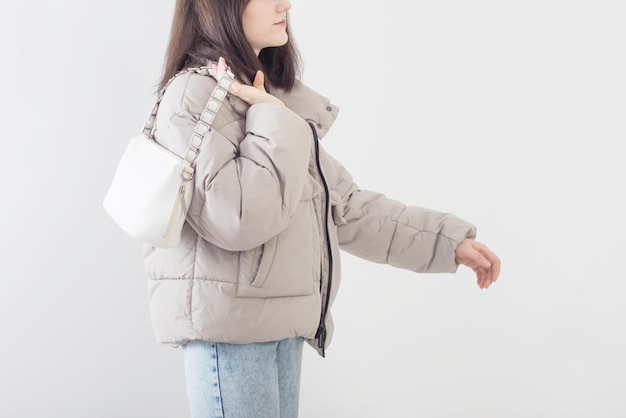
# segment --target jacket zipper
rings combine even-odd
[[[167,240],[170,236],[174,222],[179,215],[180,210],[184,205],[184,200],[186,188],[186,184],[182,184],[179,189],[179,192],[174,205],[173,209],[170,213],[168,221],[164,235],[162,238],[163,240]]]
[[[328,185],[321,166],[317,131],[312,123],[309,123],[313,132],[315,147],[315,155],[317,168],[321,179],[325,194],[325,205],[324,226],[328,256],[328,276],[325,301],[323,300],[320,321],[315,336],[318,341],[318,346],[321,350],[322,357],[325,357],[325,345],[327,336],[326,321],[329,305],[333,274],[333,262],[332,249],[328,225],[330,209],[330,193]],[[323,276],[323,270],[320,274]]]

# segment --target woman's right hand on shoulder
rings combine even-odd
[[[234,95],[240,98],[251,105],[259,103],[273,103],[284,106],[284,103],[280,100],[266,91],[264,85],[264,73],[259,69],[256,74],[252,85],[243,84],[235,80],[232,84],[229,92]],[[224,58],[220,57],[220,58],[217,64],[213,64],[213,69],[215,72],[218,80],[221,78],[228,68]]]

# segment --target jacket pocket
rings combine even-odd
[[[271,263],[275,249],[277,237],[252,250],[244,251],[239,253],[239,283],[253,285],[259,277],[265,277],[267,268]]]
[[[321,244],[320,231],[314,206],[312,196],[304,196],[289,226],[281,233],[258,248],[240,253],[240,267],[237,291],[237,297],[248,298],[264,298],[312,295],[319,286],[320,258],[320,252]],[[311,188],[311,193],[318,190]]]
[[[343,203],[340,194],[335,190],[330,190],[331,209],[331,213],[334,225],[343,225],[347,223],[344,217]]]

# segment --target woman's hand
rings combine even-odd
[[[262,71],[258,70],[255,76],[252,86],[243,84],[235,80],[232,84],[229,92],[240,98],[251,105],[258,103],[273,103],[284,106],[284,103],[280,100],[266,91],[264,87],[264,75]],[[221,56],[217,64],[213,64],[213,69],[216,74],[218,81],[226,71],[228,67],[224,58]]]
[[[500,259],[489,249],[483,244],[469,238],[462,241],[457,247],[455,251],[455,259],[456,263],[465,265],[471,268],[476,273],[478,286],[482,289],[487,288],[496,281],[499,275],[501,266]]]

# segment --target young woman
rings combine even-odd
[[[475,227],[453,215],[401,203],[374,192],[360,189],[345,168],[325,151],[318,140],[328,132],[337,115],[337,107],[298,81],[299,57],[291,38],[288,20],[289,2],[285,0],[177,0],[161,88],[167,86],[157,115],[155,139],[180,156],[185,152],[199,119],[218,81],[230,69],[236,77],[200,146],[196,164],[193,197],[179,246],[169,249],[145,247],[145,266],[148,272],[151,315],[156,336],[162,343],[183,347],[190,407],[193,417],[297,417],[303,342],[307,342],[323,356],[331,341],[333,326],[330,310],[340,282],[339,248],[368,260],[418,272],[455,272],[460,263],[475,270],[479,287],[487,288],[497,279],[501,264],[496,254],[474,239]],[[197,67],[211,68],[216,78],[194,71],[178,72]]]

